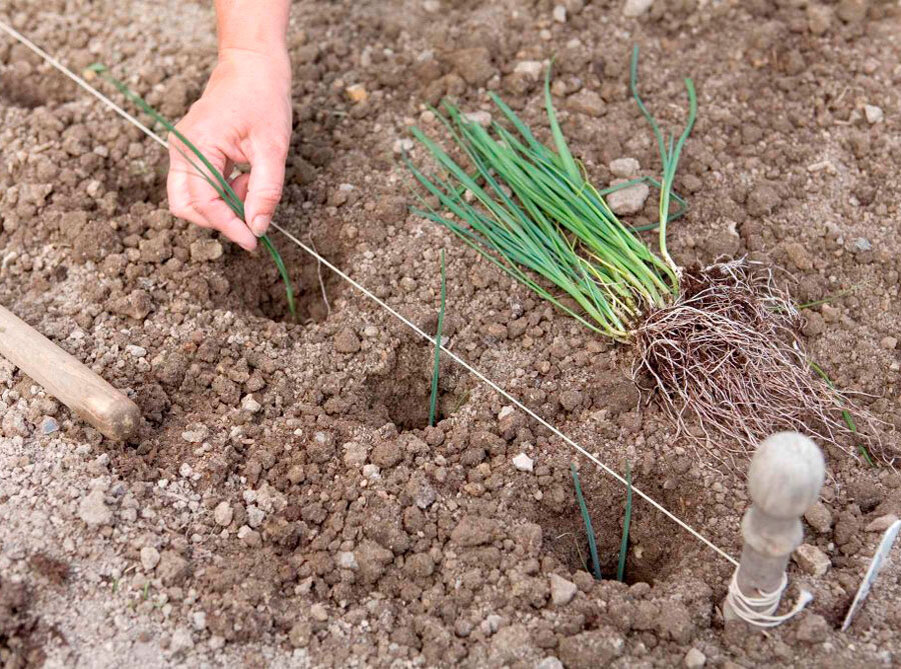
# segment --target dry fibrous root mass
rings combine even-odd
[[[707,447],[710,454],[730,464],[736,456],[749,456],[762,436],[781,430],[798,430],[812,435],[821,442],[856,454],[852,438],[871,449],[878,448],[878,425],[873,418],[814,372],[815,368],[799,338],[801,315],[787,293],[774,284],[772,273],[759,265],[742,259],[684,271],[681,280],[682,294],[669,306],[651,311],[635,331],[636,360],[633,378],[647,391],[657,393],[664,409],[682,434]],[[859,434],[851,413],[867,428]]]

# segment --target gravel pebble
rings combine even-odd
[[[562,606],[569,603],[575,595],[578,589],[576,585],[570,581],[565,579],[558,575],[553,573],[549,575],[551,599],[555,606]]]
[[[41,423],[41,434],[48,435],[58,431],[59,429],[59,425],[57,421],[52,417],[46,417]]]
[[[158,550],[151,546],[145,546],[141,548],[140,555],[140,560],[143,567],[146,571],[151,571],[156,568],[160,561],[160,554]]]
[[[701,669],[706,663],[706,656],[701,651],[696,648],[691,648],[686,654],[683,660],[683,665],[688,669]]]
[[[608,204],[615,214],[620,215],[628,215],[637,213],[641,211],[650,193],[648,185],[643,183],[639,183],[621,189],[608,194],[606,198]],[[611,185],[616,185],[624,182],[621,180],[615,180]]]
[[[807,573],[818,577],[823,575],[828,571],[831,566],[831,562],[829,558],[825,553],[815,546],[808,544],[802,544],[796,550],[793,555],[794,559],[803,570]]]
[[[233,507],[227,502],[222,500],[215,508],[213,514],[214,520],[218,526],[226,527],[231,524],[233,517]]]
[[[625,157],[616,159],[610,162],[608,166],[611,172],[615,177],[628,179],[637,176],[640,170],[640,164],[636,159],[629,157]]]
[[[248,547],[258,547],[262,544],[260,534],[247,525],[242,525],[239,529],[237,535],[239,539]]]
[[[97,526],[109,524],[112,518],[112,512],[105,503],[103,490],[95,489],[83,498],[79,506],[78,516],[86,523],[91,526]]]
[[[516,469],[520,471],[529,472],[533,472],[533,461],[526,453],[520,453],[512,459],[513,464]]]
[[[651,7],[653,3],[653,0],[626,0],[623,7],[623,15],[630,18],[639,17],[648,11]]]
[[[864,114],[866,119],[869,124],[875,124],[881,122],[884,117],[884,112],[880,107],[873,105],[864,105]]]
[[[536,81],[540,79],[544,70],[543,62],[531,60],[529,61],[519,61],[514,68],[514,74],[520,74]]]

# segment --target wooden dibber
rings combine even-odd
[[[108,438],[117,441],[126,440],[135,433],[140,423],[141,415],[137,405],[75,358],[60,348],[5,308],[0,305],[0,354],[15,365],[52,395]]]
[[[824,459],[821,451],[807,436],[794,432],[782,432],[770,436],[759,445],[751,462],[748,478],[748,490],[753,503],[742,520],[743,548],[739,567],[733,578],[723,610],[725,620],[739,619],[763,627],[775,626],[799,612],[810,599],[810,594],[804,592],[793,610],[784,616],[774,616],[787,583],[786,568],[791,555],[804,538],[800,517],[818,498],[824,479]]]

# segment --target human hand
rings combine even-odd
[[[223,49],[203,94],[175,128],[192,142],[222,175],[229,179],[235,163],[250,163],[251,173],[238,175],[230,184],[245,204],[246,223],[241,220],[190,163],[178,148],[194,159],[193,155],[174,136],[170,138],[170,166],[168,178],[168,198],[172,213],[202,227],[215,229],[247,250],[256,249],[257,237],[266,232],[281,197],[292,125],[290,62],[286,53],[278,49],[268,52],[243,49]]]

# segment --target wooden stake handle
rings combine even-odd
[[[0,353],[51,394],[107,437],[117,441],[126,440],[136,432],[141,420],[140,410],[133,402],[71,355],[67,353],[5,308],[0,305]]]

